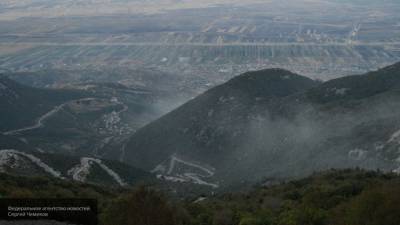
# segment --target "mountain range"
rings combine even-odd
[[[398,150],[400,143],[400,117],[397,112],[400,107],[400,63],[365,74],[349,76],[324,82],[310,79],[283,69],[269,69],[245,73],[207,91],[141,128],[133,129],[137,112],[151,113],[152,94],[147,89],[112,83],[83,82],[71,84],[67,87],[49,89],[25,86],[5,77],[0,80],[0,101],[3,106],[0,110],[1,119],[0,152],[2,160],[2,171],[20,174],[45,174],[75,180],[89,180],[93,183],[126,184],[120,180],[130,180],[134,183],[143,180],[157,178],[163,183],[175,184],[173,188],[194,185],[212,190],[240,187],[263,180],[286,180],[305,176],[317,171],[333,168],[349,168],[358,167],[388,171],[400,172],[400,156]],[[77,178],[73,171],[87,171],[87,167],[94,172],[91,178]]]
[[[315,171],[337,168],[361,167],[369,169],[381,169],[387,171],[398,171],[400,164],[400,156],[398,152],[400,133],[399,99],[400,95],[400,63],[367,74],[344,77],[321,83],[279,68],[246,73],[208,91],[141,129],[132,136],[126,145],[124,162],[145,170],[154,172],[165,179],[198,183],[218,187],[227,187],[255,181],[264,178],[292,179],[310,174]]]

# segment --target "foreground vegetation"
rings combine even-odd
[[[214,199],[207,200],[199,204],[189,204],[188,211],[194,219],[193,224],[203,224],[226,225],[234,224],[245,225],[322,225],[326,224],[347,225],[391,225],[400,224],[400,177],[393,174],[385,174],[378,172],[369,172],[358,170],[346,170],[344,171],[331,171],[311,176],[307,178],[269,187],[260,187],[249,193],[231,194],[226,194]]]
[[[307,178],[271,186],[257,185],[251,192],[221,194],[217,196],[194,199],[177,200],[162,193],[155,188],[143,186],[137,187],[130,191],[126,190],[107,189],[95,186],[50,179],[46,178],[26,178],[0,175],[0,197],[76,197],[95,198],[99,199],[100,215],[101,224],[108,225],[239,225],[394,225],[400,224],[400,176],[393,174],[387,174],[376,171],[350,170],[332,170],[323,173],[315,174]]]

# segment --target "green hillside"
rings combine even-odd
[[[139,188],[128,194],[123,195],[113,202],[105,212],[103,220],[106,225],[119,224],[141,224],[137,221],[146,220],[155,225],[183,224],[188,225],[364,225],[398,225],[400,221],[400,176],[393,174],[387,174],[375,171],[358,170],[333,170],[316,174],[303,179],[271,185],[261,184],[254,186],[251,191],[236,193],[228,193],[217,196],[203,196],[199,198],[187,199],[183,201],[171,201],[160,193],[148,188]],[[160,217],[154,217],[155,210]]]
[[[203,196],[180,199],[173,198],[169,193],[164,193],[156,186],[142,186],[131,189],[114,189],[48,178],[36,177],[37,178],[18,177],[0,174],[0,196],[10,198],[32,197],[37,198],[94,198],[99,200],[101,225],[110,225],[123,224],[138,225],[145,221],[152,225],[358,225],[362,224],[371,225],[399,225],[400,219],[400,176],[395,174],[387,174],[377,171],[357,170],[332,170],[316,174],[303,179],[273,184],[269,182],[256,185],[250,191],[233,193],[227,193],[215,196]]]
[[[70,100],[82,98],[88,95],[83,92],[79,91],[44,89],[33,88],[19,84],[5,77],[0,74],[0,100],[1,104],[0,113],[2,117],[0,121],[0,131],[5,131],[25,126],[31,125],[34,123],[35,119],[51,110],[55,107],[65,102]]]

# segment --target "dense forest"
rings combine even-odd
[[[179,199],[168,193],[163,193],[155,186],[140,185],[131,189],[113,189],[91,185],[40,177],[35,178],[19,177],[1,174],[0,194],[1,198],[41,197],[60,198],[96,198],[99,202],[99,216],[101,224],[108,225],[116,225],[120,224],[129,225],[384,225],[400,225],[400,175],[385,172],[357,170],[332,170],[316,174],[300,180],[272,184],[268,182],[256,185],[251,190],[237,193],[225,193],[212,196],[201,196],[194,198]]]

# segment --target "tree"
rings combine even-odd
[[[232,210],[228,209],[222,209],[217,211],[216,211],[214,215],[213,221],[213,225],[231,225],[235,224],[234,221],[234,214]]]
[[[184,212],[180,211],[176,208],[171,206],[162,194],[150,188],[143,186],[141,186],[129,194],[123,196],[113,201],[110,206],[105,212],[106,213],[103,217],[104,224],[109,225],[121,224],[128,225],[179,225],[184,223],[185,218]]]
[[[400,224],[400,185],[392,185],[394,184],[385,186],[367,189],[354,199],[348,203],[344,204],[337,208],[334,217],[334,224],[343,225],[357,225],[361,224],[366,225],[396,225]]]

